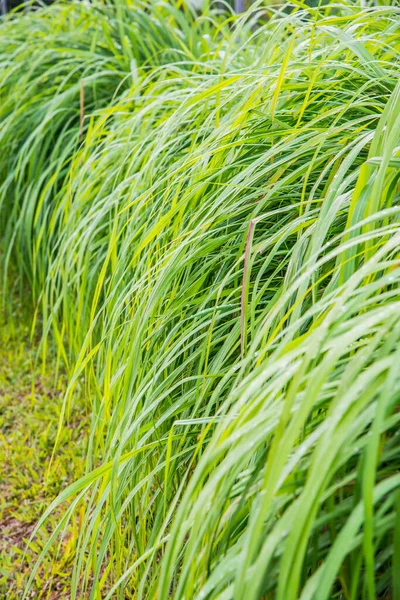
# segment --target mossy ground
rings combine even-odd
[[[50,352],[46,358],[46,368],[37,360],[39,343],[37,339],[31,339],[32,307],[25,293],[16,287],[15,292],[8,296],[7,306],[2,302],[0,321],[0,598],[10,600],[21,598],[24,586],[37,557],[45,542],[47,534],[44,530],[28,545],[30,536],[38,520],[53,498],[71,481],[83,473],[86,438],[86,417],[82,402],[75,402],[69,421],[63,423],[59,440],[55,449],[55,444],[66,380],[64,373],[56,373],[56,358]],[[30,598],[67,599],[76,537],[79,530],[79,523],[75,520],[60,541],[59,549],[54,551],[44,562],[37,576]],[[48,531],[55,525],[60,515],[54,513],[47,526]]]

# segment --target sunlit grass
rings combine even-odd
[[[22,141],[13,161],[1,165],[16,178],[3,187],[4,206],[18,192],[5,229],[16,241],[16,258],[32,277],[44,319],[43,354],[50,334],[70,376],[62,411],[67,416],[75,386],[84,383],[92,417],[86,475],[64,491],[48,511],[74,498],[44,550],[43,557],[82,502],[84,514],[71,586],[71,598],[277,598],[281,600],[339,598],[382,598],[399,589],[400,558],[398,405],[399,399],[399,273],[400,11],[394,7],[363,8],[361,4],[339,2],[328,8],[271,12],[269,20],[253,27],[260,14],[248,15],[232,26],[232,17],[213,14],[197,18],[195,28],[174,5],[166,18],[166,4],[153,3],[150,15],[170,31],[169,19],[176,18],[177,30],[171,39],[163,37],[166,61],[136,59],[132,76],[122,35],[104,93],[88,106],[82,127],[81,74],[74,88],[74,109],[62,125],[69,142],[65,151],[43,136],[43,130],[32,127],[32,137],[49,167],[44,173]],[[136,20],[115,3],[115,34]],[[4,115],[0,131],[13,132],[19,111]],[[90,42],[87,53],[92,70],[95,53]],[[114,22],[98,7],[106,25]],[[10,88],[18,92],[18,76]]]

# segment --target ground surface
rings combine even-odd
[[[0,317],[0,599],[14,600],[21,598],[24,585],[46,537],[45,530],[30,544],[26,553],[28,541],[38,519],[50,502],[69,482],[82,474],[85,448],[86,419],[83,408],[76,405],[68,423],[63,424],[61,438],[50,466],[50,459],[54,448],[65,382],[65,377],[61,374],[55,375],[55,357],[48,355],[45,372],[37,361],[38,339],[30,340],[32,307],[25,304],[27,295],[15,290],[7,307],[2,306]],[[75,540],[79,527],[75,522],[61,542],[61,551],[56,556],[56,551],[46,560],[35,581],[35,588],[30,597],[52,600],[66,600]],[[47,525],[49,531],[60,516],[55,514]]]

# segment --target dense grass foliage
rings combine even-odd
[[[61,493],[41,521],[67,500],[71,501],[44,549],[41,561],[74,515],[81,510],[82,523],[71,586],[71,598],[277,598],[281,600],[400,597],[399,353],[400,329],[400,205],[400,8],[340,2],[318,9],[307,9],[300,3],[264,14],[256,8],[238,20],[218,10],[197,17],[181,6],[155,2],[138,9],[116,2],[93,7],[62,4],[2,25],[3,39],[31,30],[36,45],[14,45],[20,73],[11,60],[3,65],[5,105],[0,117],[1,169],[7,176],[1,189],[7,246],[32,279],[44,321],[42,350],[51,335],[70,376],[58,432],[60,436],[75,387],[84,380],[92,416],[86,474]],[[51,86],[44,79],[62,38],[65,42],[57,64],[61,82]],[[60,14],[65,15],[56,36],[53,27]]]
[[[113,2],[103,6],[79,2],[59,3],[50,8],[30,12],[22,18],[15,17],[2,24],[0,39],[0,172],[1,176],[0,207],[3,222],[6,214],[6,233],[9,249],[17,249],[21,266],[33,285],[41,289],[48,250],[48,234],[59,227],[52,212],[53,198],[60,192],[72,160],[96,112],[109,106],[115,97],[123,97],[137,78],[138,70],[147,71],[167,63],[185,60],[187,53],[192,58],[201,52],[199,40],[209,30],[209,24],[199,20],[188,10],[183,14],[173,5],[164,3],[152,11],[152,3],[134,1],[129,8],[126,2]]]

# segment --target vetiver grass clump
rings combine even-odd
[[[188,8],[183,12],[166,2],[124,1],[90,4],[76,0],[65,3],[57,3],[48,8],[29,12],[23,16],[17,14],[1,25],[0,52],[2,58],[0,69],[0,133],[1,171],[0,206],[3,232],[9,249],[18,252],[18,263],[33,286],[40,290],[46,275],[46,267],[50,253],[49,238],[53,232],[56,239],[60,226],[53,212],[53,199],[60,191],[73,157],[93,123],[93,114],[108,107],[116,97],[124,97],[131,86],[136,84],[139,71],[147,72],[157,66],[177,61],[184,63],[188,54],[191,60],[201,52],[200,42],[211,26],[204,20],[198,19]]]
[[[50,201],[56,227],[46,229],[51,251],[42,256],[43,240],[31,227],[30,251],[35,260],[45,324],[43,348],[51,331],[70,374],[62,411],[67,412],[76,384],[84,378],[92,417],[86,475],[66,489],[48,511],[73,498],[43,554],[79,507],[84,513],[71,586],[71,598],[277,598],[281,600],[396,597],[400,590],[399,361],[399,320],[400,10],[394,7],[369,8],[341,2],[322,9],[299,9],[247,13],[233,25],[231,17],[209,12],[198,19],[209,28],[180,56],[171,56],[167,64],[138,65],[134,80],[102,110],[93,113]]]

